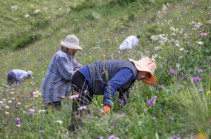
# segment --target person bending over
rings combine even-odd
[[[73,96],[79,96],[75,99],[73,99],[71,122],[70,127],[70,131],[77,129],[80,124],[81,113],[80,108],[90,104],[94,95],[104,95],[103,102],[103,108],[101,109],[101,113],[109,113],[111,109],[111,105],[110,102],[114,96],[117,91],[119,92],[119,97],[126,105],[129,95],[129,89],[133,84],[136,80],[141,81],[145,83],[150,85],[154,85],[157,83],[157,79],[153,74],[156,68],[156,63],[154,59],[148,58],[143,58],[138,61],[133,60],[129,58],[129,61],[121,60],[116,60],[118,59],[111,60],[97,61],[86,65],[79,69],[73,76],[72,81],[73,91]]]

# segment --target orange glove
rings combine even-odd
[[[102,109],[101,108],[101,113],[104,114],[109,114],[111,109],[112,108],[108,105],[104,105]]]

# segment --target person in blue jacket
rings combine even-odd
[[[74,130],[79,125],[80,121],[80,109],[84,109],[88,105],[90,104],[94,95],[104,95],[103,102],[103,108],[101,109],[101,113],[109,113],[112,106],[111,103],[112,99],[117,91],[119,92],[119,97],[126,105],[129,95],[129,89],[133,84],[136,80],[141,81],[147,84],[151,85],[155,85],[157,82],[157,80],[153,74],[156,68],[156,63],[154,59],[148,58],[143,58],[138,61],[133,60],[129,58],[129,61],[123,60],[116,60],[118,59],[111,60],[97,61],[84,66],[77,71],[73,76],[72,80],[73,90],[73,96],[70,97],[76,99],[73,99],[72,112],[72,118],[70,128],[70,130]]]
[[[82,49],[79,45],[79,39],[74,35],[68,35],[64,41],[61,41],[61,48],[53,57],[49,65],[47,73],[43,81],[42,86],[42,94],[43,102],[47,108],[48,106],[55,108],[58,110],[62,109],[61,108],[61,102],[71,91],[71,81],[72,77],[74,74],[82,65],[77,62],[74,58],[75,54],[77,51],[81,51]]]

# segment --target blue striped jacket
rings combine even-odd
[[[71,81],[72,77],[75,72],[74,68],[77,67],[82,67],[70,54],[61,50],[59,50],[53,57],[49,65],[47,73],[43,81],[42,86],[42,91],[43,103],[48,103],[58,101],[60,101],[68,95],[71,91]]]

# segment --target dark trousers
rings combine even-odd
[[[61,101],[57,101],[55,102],[48,103],[45,105],[45,109],[48,109],[49,107],[54,109],[58,111],[62,110],[61,109]]]
[[[79,97],[72,100],[72,113],[71,118],[70,131],[74,131],[79,128],[79,127],[81,124],[82,112],[85,111],[85,112],[88,110],[84,109],[79,109],[83,107],[80,106],[86,106],[90,104],[92,100],[93,96],[93,94],[89,86],[90,85],[88,81],[78,70],[73,76],[72,79],[72,94],[75,95],[79,95]]]
[[[8,85],[12,85],[13,83],[17,84],[19,81],[15,73],[11,71],[9,73],[8,71],[7,78]]]

